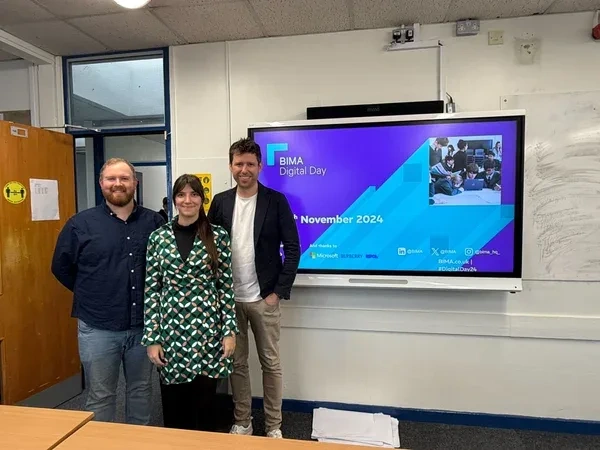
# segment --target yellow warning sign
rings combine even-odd
[[[213,195],[212,186],[212,175],[208,173],[198,173],[200,174],[195,174],[200,180],[202,184],[204,191],[205,198],[204,201],[204,209],[207,214],[211,204]]]
[[[27,191],[24,185],[19,182],[15,181],[11,181],[6,184],[3,189],[3,193],[4,197],[9,203],[13,204],[17,204],[21,203],[26,199],[27,195]]]

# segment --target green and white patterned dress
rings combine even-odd
[[[220,226],[212,225],[219,258],[218,265],[218,277],[213,274],[206,249],[200,238],[196,237],[191,251],[186,261],[181,258],[177,245],[172,221],[157,229],[150,235],[147,252],[145,291],[145,328],[141,345],[162,344],[167,365],[160,369],[161,383],[168,384],[191,382],[198,374],[213,378],[226,378],[233,372],[232,358],[223,358],[222,338],[238,333],[235,311],[231,262],[231,246],[229,234]]]

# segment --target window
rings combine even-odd
[[[112,56],[69,58],[66,67],[67,95],[67,124],[97,129],[126,128],[137,128],[165,126],[165,94],[164,55],[162,51],[139,54],[124,54]]]
[[[100,170],[105,161],[113,157],[125,158],[133,164],[138,180],[136,200],[139,204],[154,210],[161,210],[163,197],[170,198],[171,186],[171,173],[168,74],[168,49],[63,58],[66,130],[75,137],[76,188],[78,211],[99,205],[104,199],[98,182]]]

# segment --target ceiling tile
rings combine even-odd
[[[69,19],[67,21],[104,44],[112,50],[125,50],[142,49],[181,44],[176,36],[148,10],[135,10],[115,14],[85,17]]]
[[[295,35],[350,30],[350,13],[348,9],[346,0],[250,0],[252,6],[269,36]]]
[[[406,0],[402,1],[392,0],[354,0],[355,29],[364,29],[395,27],[405,24],[419,23],[424,24],[438,23],[442,22],[452,0]]]
[[[470,0],[453,0],[445,19],[449,22],[470,18],[482,20],[489,19],[517,17],[538,14],[542,13],[552,4],[553,0],[505,0],[501,1],[497,0],[480,0],[476,1]]]
[[[235,2],[233,3],[218,3],[209,5],[180,8],[174,7],[158,8],[153,11],[169,27],[176,30],[184,39],[191,43],[246,39],[254,38],[263,36],[262,32],[247,7],[245,2]]]
[[[556,0],[546,12],[549,13],[565,13],[583,11],[587,11],[600,10],[600,0]]]
[[[225,2],[231,2],[236,0],[151,0],[149,5],[152,9],[154,7],[177,6],[181,7],[190,6],[199,6],[216,3]]]
[[[18,57],[10,53],[5,52],[0,50],[0,61],[6,61],[19,59]]]
[[[43,8],[28,0],[0,0],[0,26],[29,22],[54,19],[55,17]]]
[[[124,8],[119,6],[112,0],[34,0],[39,4],[47,9],[58,17],[63,18],[70,17],[96,15],[99,14],[107,14],[115,12],[120,12],[124,11]]]
[[[9,26],[5,27],[6,31],[36,46],[56,55],[68,55],[99,52],[108,50],[103,45],[66,23],[61,21],[56,20],[54,21],[33,23]]]

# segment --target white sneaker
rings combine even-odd
[[[251,423],[249,426],[245,427],[241,425],[233,425],[230,431],[230,434],[245,435],[252,435],[253,433],[253,428]]]
[[[282,433],[280,429],[274,429],[276,430],[272,430],[267,433],[267,437],[270,438],[281,439],[283,438]]]

